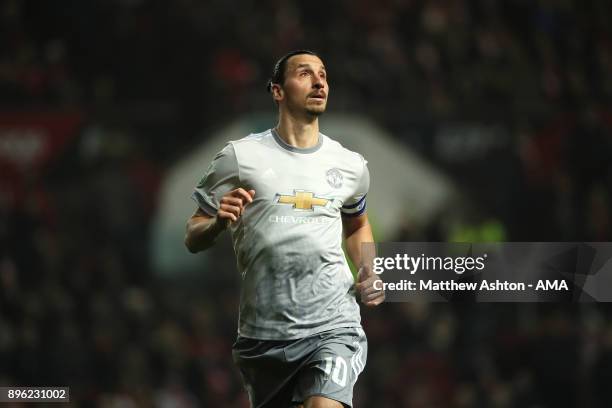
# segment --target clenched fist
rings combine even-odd
[[[217,214],[217,218],[221,221],[227,223],[231,222],[236,222],[243,212],[246,206],[247,205],[252,202],[255,195],[255,190],[249,190],[248,192],[242,188],[238,188],[227,193],[221,198],[219,208]]]
[[[362,266],[359,270],[357,280],[356,289],[360,295],[361,301],[363,304],[369,307],[373,307],[382,303],[385,299],[385,292],[381,289],[377,290],[374,286],[374,282],[381,281],[376,286],[382,289],[382,281],[379,276],[372,271],[371,267],[367,266]]]

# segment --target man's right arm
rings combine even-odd
[[[242,188],[238,188],[227,193],[219,200],[219,207],[215,216],[208,215],[199,207],[187,222],[185,241],[185,245],[191,253],[195,253],[206,250],[213,245],[218,235],[227,228],[229,222],[236,222],[243,212],[246,205],[252,202],[255,194],[254,190],[247,191]]]
[[[191,253],[196,253],[207,249],[213,245],[217,237],[225,228],[222,223],[216,216],[212,217],[198,208],[187,222],[185,240],[185,245]]]

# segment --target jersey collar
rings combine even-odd
[[[271,132],[275,140],[279,146],[287,150],[292,152],[305,154],[317,152],[321,148],[323,141],[323,136],[319,133],[318,141],[316,145],[308,148],[301,148],[293,146],[288,144],[281,138],[276,129],[272,128]]]

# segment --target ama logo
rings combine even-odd
[[[567,283],[565,280],[538,280],[535,291],[536,290],[556,290],[554,291],[563,290],[569,290]]]

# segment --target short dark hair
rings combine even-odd
[[[310,50],[302,49],[294,50],[286,54],[279,59],[276,63],[273,70],[272,75],[267,84],[267,91],[271,93],[272,84],[283,84],[285,79],[285,72],[288,59],[296,55],[306,54],[315,56],[320,57],[316,52]]]

